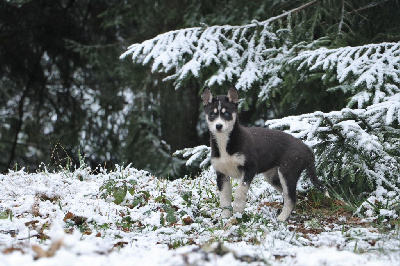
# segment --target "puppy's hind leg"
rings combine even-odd
[[[281,185],[278,173],[278,167],[275,167],[271,169],[264,173],[263,174],[267,182],[271,185],[277,190],[281,193],[283,192],[283,189]]]
[[[290,176],[284,176],[282,172],[278,168],[278,174],[281,186],[283,191],[284,203],[283,208],[281,214],[277,217],[278,221],[282,221],[280,222],[286,221],[289,217],[295,206],[296,202],[296,191],[297,179],[294,178]],[[292,178],[294,179],[289,179]]]
[[[230,177],[221,173],[217,172],[217,186],[219,191],[220,197],[220,207],[222,208],[222,212],[221,216],[225,219],[231,217],[232,215],[232,205],[231,207],[232,199],[232,188],[230,180]]]

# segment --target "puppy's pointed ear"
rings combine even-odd
[[[207,87],[205,87],[205,88],[202,95],[203,103],[203,105],[207,105],[211,103],[212,101],[212,95],[210,89]]]
[[[229,90],[227,95],[229,99],[230,102],[237,104],[238,102],[238,93],[235,87],[233,85]]]

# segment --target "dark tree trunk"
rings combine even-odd
[[[196,127],[198,123],[201,100],[199,94],[199,85],[194,82],[189,82],[186,88],[176,90],[171,86],[165,86],[165,88],[160,89],[160,109],[161,133],[161,139],[167,142],[171,147],[172,153],[176,150],[199,145]]]

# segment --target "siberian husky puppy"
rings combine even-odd
[[[243,213],[246,204],[249,187],[256,174],[263,173],[269,183],[276,189],[283,194],[284,202],[282,211],[276,219],[283,221],[287,220],[296,205],[296,186],[301,173],[306,170],[314,186],[328,196],[324,187],[317,177],[312,150],[300,140],[288,134],[281,131],[258,127],[252,127],[248,128],[240,125],[237,112],[238,108],[238,94],[235,87],[231,87],[226,95],[212,96],[210,89],[206,87],[202,95],[205,113],[210,133],[211,155],[211,163],[217,174],[217,184],[220,195],[220,203],[223,218],[228,218],[232,216],[232,208],[234,213]],[[232,190],[230,177],[240,180],[234,196],[233,207],[232,204]]]

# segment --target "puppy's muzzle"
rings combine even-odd
[[[216,124],[216,129],[217,131],[221,131],[223,127],[223,125],[221,124]]]

